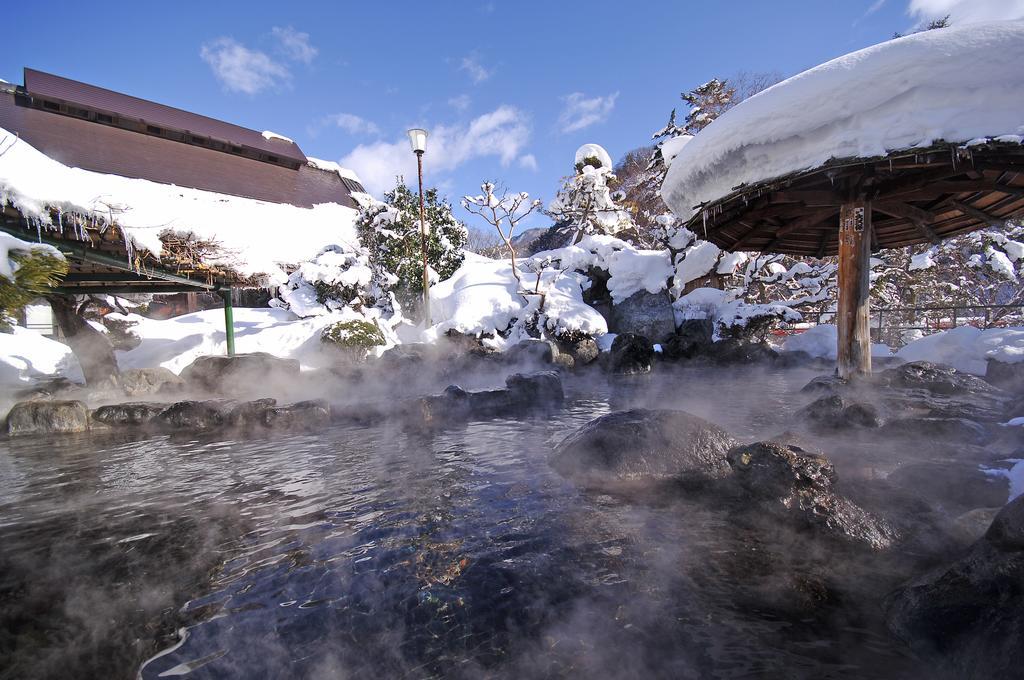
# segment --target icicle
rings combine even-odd
[[[706,209],[702,209],[702,217],[705,240],[707,240],[707,218]]]
[[[35,221],[36,222],[38,243],[42,243],[42,224],[41,220],[37,218]]]
[[[891,156],[889,159],[889,167],[890,173],[893,173],[894,172],[893,165],[893,160]]]

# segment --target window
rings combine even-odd
[[[162,134],[163,130],[159,127],[150,125],[147,125],[146,129],[148,133],[155,134]]]
[[[97,114],[96,118],[98,122],[106,123],[109,124],[113,124],[113,117],[109,115],[105,114]]]

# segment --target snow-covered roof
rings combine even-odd
[[[356,172],[335,162],[311,157],[307,156],[307,161],[311,166],[324,171],[333,172],[337,173],[340,177],[348,179],[361,184],[361,180]]]
[[[933,30],[895,39],[840,57],[788,79],[742,102],[706,127],[677,154],[661,190],[664,199],[676,214],[687,219],[702,205],[727,196],[740,185],[761,182],[821,166],[832,159],[882,157],[894,151],[927,146],[940,141],[966,144],[989,138],[1020,143],[1024,133],[1024,20],[976,24]]]
[[[0,208],[5,202],[15,207],[27,220],[40,223],[43,228],[60,228],[51,222],[50,209],[66,214],[73,213],[104,223],[116,223],[135,246],[158,256],[164,251],[160,236],[166,232],[189,234],[217,243],[225,252],[210,263],[227,267],[246,277],[265,277],[280,284],[286,277],[282,266],[313,258],[326,245],[359,247],[354,225],[357,210],[335,203],[323,203],[305,208],[95,172],[69,167],[45,155],[13,134],[0,127]]]

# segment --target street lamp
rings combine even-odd
[[[431,324],[430,316],[427,235],[425,221],[425,212],[423,186],[423,167],[422,160],[426,149],[427,131],[423,129],[416,128],[408,130],[411,147],[417,158],[420,204],[421,241],[423,268],[423,300],[424,328],[428,328]]]

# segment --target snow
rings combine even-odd
[[[244,276],[265,276],[272,283],[283,283],[287,278],[283,266],[312,258],[327,244],[358,245],[354,222],[358,211],[339,204],[327,203],[304,208],[100,173],[69,167],[49,158],[15,135],[0,127],[0,204],[10,202],[31,221],[37,221],[46,229],[50,224],[49,208],[78,213],[101,222],[115,221],[135,245],[157,255],[162,252],[161,234],[167,231],[187,233],[218,242],[224,252],[208,262],[231,267]],[[287,225],[287,238],[282,238],[281,225]]]
[[[594,157],[600,161],[601,167],[610,170],[614,167],[610,156],[606,150],[601,146],[597,144],[588,143],[581,146],[577,149],[574,159],[574,165],[578,165],[584,162],[588,158]]]
[[[931,268],[936,264],[933,256],[935,254],[933,249],[930,248],[924,252],[912,256],[909,271],[923,270]]]
[[[24,387],[39,378],[65,377],[73,381],[80,382],[84,380],[78,363],[67,345],[50,339],[33,330],[14,326],[12,333],[0,333],[0,386],[6,390],[16,387]]]
[[[984,466],[980,466],[981,471],[987,475],[993,477],[1005,477],[1009,483],[1009,490],[1007,503],[1024,494],[1024,459],[1011,458],[1001,462],[1010,464],[1009,468],[997,467],[999,468],[992,468]]]
[[[317,169],[330,172],[335,172],[340,176],[362,184],[361,180],[355,171],[342,166],[336,162],[319,159],[307,156],[307,161],[309,165]]]
[[[1024,20],[964,25],[913,34],[848,54],[799,74],[749,98],[713,121],[685,146],[670,167],[661,192],[666,203],[678,215],[687,220],[702,204],[724,198],[740,185],[760,182],[819,167],[831,159],[884,156],[892,151],[927,146],[940,140],[952,143],[1024,133],[1024,68]]]
[[[787,337],[782,347],[782,351],[804,351],[813,357],[836,360],[837,356],[838,339],[837,326],[830,324],[819,324],[799,333]],[[876,343],[872,345],[871,353],[873,357],[892,357],[892,351],[886,344]]]
[[[15,275],[19,264],[10,258],[10,251],[38,252],[42,251],[59,259],[63,260],[64,256],[54,247],[44,244],[26,242],[4,232],[0,232],[0,275],[12,282],[15,280]]]
[[[928,361],[950,365],[957,369],[978,375],[985,375],[987,368],[987,359],[994,359],[1008,363],[1015,363],[1024,360],[1024,328],[1019,327],[980,329],[969,326],[961,326],[956,328],[923,337],[908,344],[896,353],[898,357],[907,361]]]
[[[283,135],[267,130],[261,133],[264,138],[269,141],[281,141],[287,143],[294,144],[293,140]]]
[[[744,327],[753,319],[767,316],[790,322],[798,322],[802,315],[784,304],[751,304],[737,297],[738,290],[723,290],[712,288],[698,288],[679,298],[673,304],[677,325],[688,319],[709,319],[713,321],[715,339],[720,339],[722,330]]]
[[[715,267],[722,252],[717,246],[708,241],[700,241],[677,257],[675,273],[674,288],[681,291],[687,283],[709,274]]]
[[[346,250],[337,246],[329,246],[313,259],[300,264],[299,268],[290,275],[286,284],[279,287],[279,294],[284,306],[298,316],[303,317],[322,315],[339,309],[351,300],[328,299],[322,304],[318,297],[315,285],[321,283],[331,287],[342,287],[357,290],[367,287],[374,276],[366,256]]]
[[[666,166],[670,166],[676,157],[681,153],[683,149],[694,137],[690,135],[681,135],[679,136],[670,138],[661,143],[660,149]]]
[[[223,309],[212,309],[163,320],[151,319],[134,314],[110,316],[138,323],[131,330],[143,340],[139,346],[129,351],[118,351],[116,355],[120,369],[156,367],[161,366],[178,373],[200,355],[226,355]],[[327,326],[340,321],[365,318],[350,309],[345,309],[329,314],[300,319],[290,311],[279,309],[235,307],[234,314],[236,353],[266,352],[280,357],[297,359],[304,369],[330,365],[331,357],[323,354],[320,333]]]

